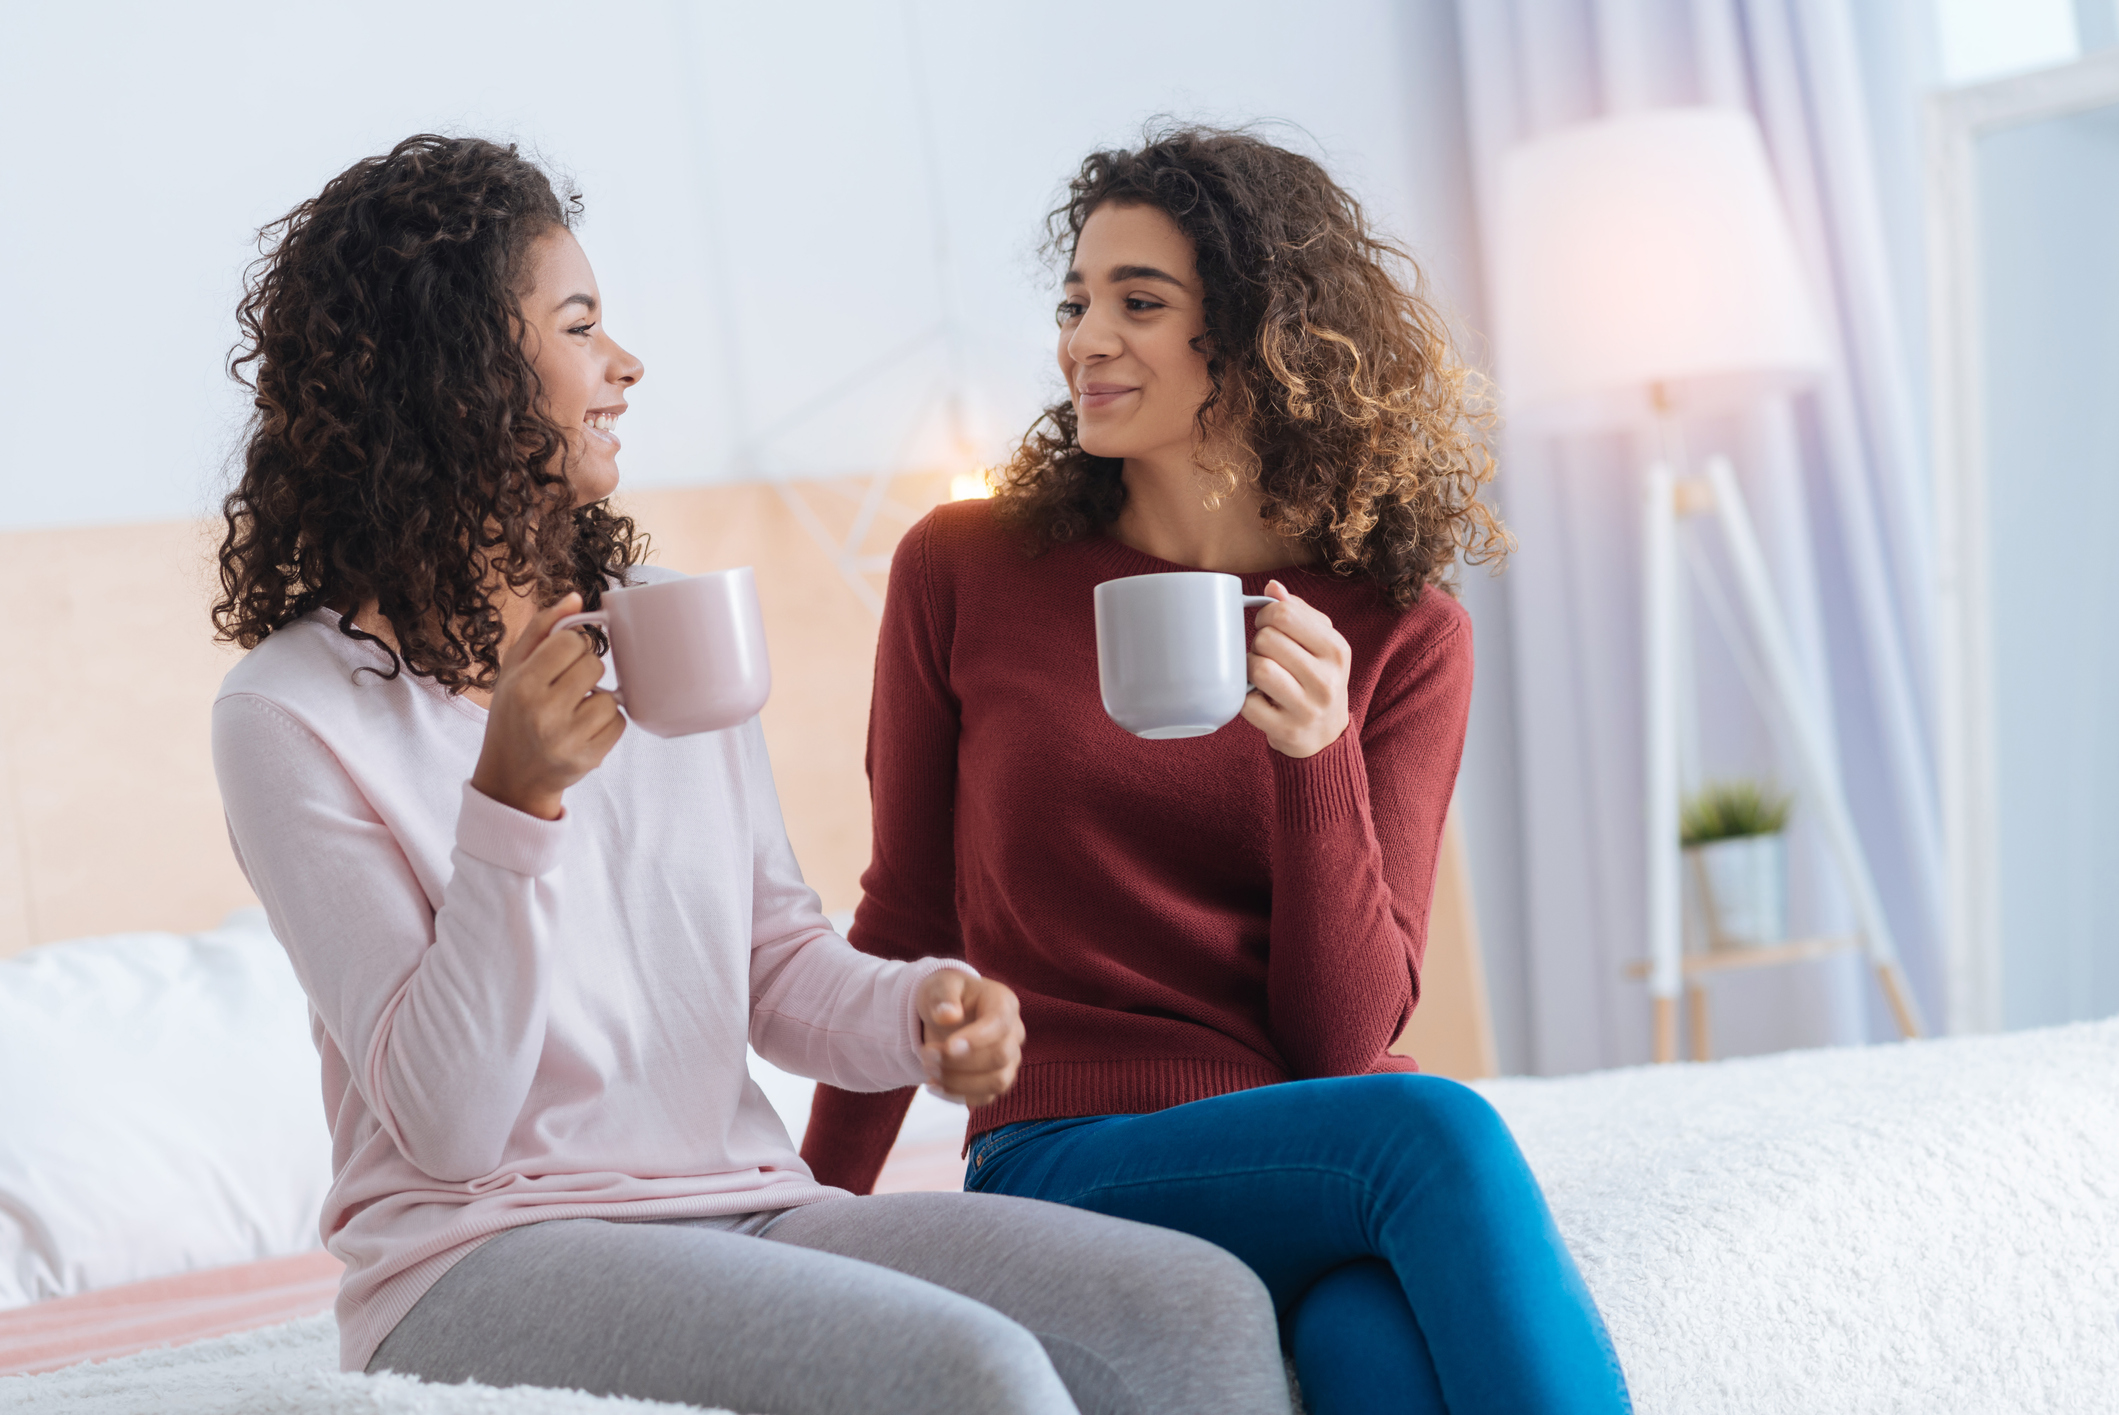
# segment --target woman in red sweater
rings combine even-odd
[[[1312,1411],[1618,1411],[1629,1403],[1609,1337],[1506,1127],[1477,1094],[1387,1053],[1416,1003],[1433,871],[1464,736],[1472,673],[1471,626],[1444,583],[1456,558],[1493,559],[1506,536],[1475,496],[1492,468],[1477,440],[1478,406],[1404,255],[1372,232],[1357,203],[1313,162],[1244,134],[1186,130],[1086,159],[1053,223],[1054,248],[1067,257],[1057,356],[1070,393],[1027,436],[991,500],[943,506],[910,531],[895,555],[879,650],[868,748],[876,843],[851,941],[882,957],[956,954],[1017,990],[1028,1035],[1015,1089],[971,1114],[969,1188],[1067,1203],[1206,1236],[1248,1261],[1271,1289]],[[1112,578],[1189,569],[1228,572],[1277,602],[1257,612],[1242,721],[1188,741],[1142,741],[1111,722],[1100,702],[1091,591]],[[821,1086],[803,1152],[823,1182],[869,1190],[911,1094],[858,1095]]]

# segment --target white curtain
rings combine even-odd
[[[1943,1018],[1940,916],[1942,852],[1935,776],[1930,534],[1918,318],[1903,303],[1919,291],[1917,187],[1899,167],[1917,160],[1916,98],[1901,45],[1921,38],[1906,0],[1458,0],[1473,167],[1485,211],[1499,155],[1512,144],[1577,123],[1646,108],[1706,104],[1743,108],[1757,118],[1837,348],[1838,372],[1812,391],[1683,428],[1688,458],[1730,455],[1752,510],[1822,719],[1831,724],[1850,806],[1917,996],[1929,1019]],[[1638,480],[1647,445],[1642,435],[1540,436],[1525,432],[1504,441],[1501,501],[1522,545],[1509,570],[1527,890],[1529,1066],[1549,1074],[1646,1060],[1650,1041],[1646,990],[1621,970],[1645,951]],[[1741,631],[1724,634],[1712,589],[1726,561],[1717,531],[1698,524],[1684,532],[1696,718],[1685,747],[1688,777],[1796,777],[1745,685]],[[1851,954],[1833,960],[1719,977],[1711,987],[1716,1049],[1722,1055],[1896,1035],[1871,979]],[[1792,934],[1846,932],[1852,920],[1831,861],[1799,802],[1790,844]]]

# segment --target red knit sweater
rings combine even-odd
[[[1246,594],[1275,578],[1328,615],[1352,647],[1348,728],[1330,748],[1301,761],[1276,752],[1241,718],[1205,738],[1146,742],[1116,726],[1100,705],[1091,589],[1109,578],[1182,569],[1102,537],[1028,557],[981,501],[943,505],[906,534],[893,560],[879,646],[868,745],[875,843],[850,941],[884,958],[959,957],[1018,992],[1027,1035],[1019,1078],[1007,1096],[970,1114],[970,1135],[1019,1120],[1144,1111],[1285,1080],[1412,1068],[1386,1051],[1413,1009],[1441,831],[1460,759],[1472,678],[1470,619],[1451,596],[1429,589],[1411,609],[1395,610],[1371,586],[1300,568],[1242,576]],[[822,1182],[870,1191],[913,1092],[861,1096],[820,1085],[802,1153]]]

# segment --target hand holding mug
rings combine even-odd
[[[596,688],[604,669],[586,633],[552,632],[561,619],[580,608],[580,595],[571,593],[536,615],[504,658],[495,685],[481,752],[471,785],[500,804],[549,820],[561,816],[563,792],[600,764],[625,730],[626,720],[611,693]]]
[[[1015,993],[1003,984],[953,968],[943,968],[921,981],[916,1003],[923,1030],[922,1058],[930,1089],[974,1108],[995,1101],[1012,1086],[1020,1060],[1024,1030]]]
[[[1349,723],[1347,696],[1352,650],[1328,617],[1274,580],[1266,586],[1266,594],[1277,602],[1259,610],[1247,664],[1249,682],[1257,689],[1245,701],[1240,714],[1266,735],[1270,747],[1292,758],[1308,758],[1335,742]]]
[[[657,737],[671,738],[735,727],[758,714],[770,695],[771,675],[753,568],[745,567],[606,590],[599,610],[567,616],[556,628],[592,623],[607,630],[617,680],[616,699],[631,722]]]

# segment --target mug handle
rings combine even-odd
[[[1244,595],[1239,597],[1243,609],[1260,608],[1280,602],[1272,597],[1260,595]],[[1259,691],[1254,684],[1247,684],[1247,693],[1254,693]]]
[[[593,611],[586,611],[566,616],[556,623],[550,631],[553,635],[586,624],[592,624],[609,631],[609,615],[607,610],[600,609]],[[614,692],[614,697],[620,706],[624,706],[622,682]],[[615,654],[613,660],[615,666]]]

